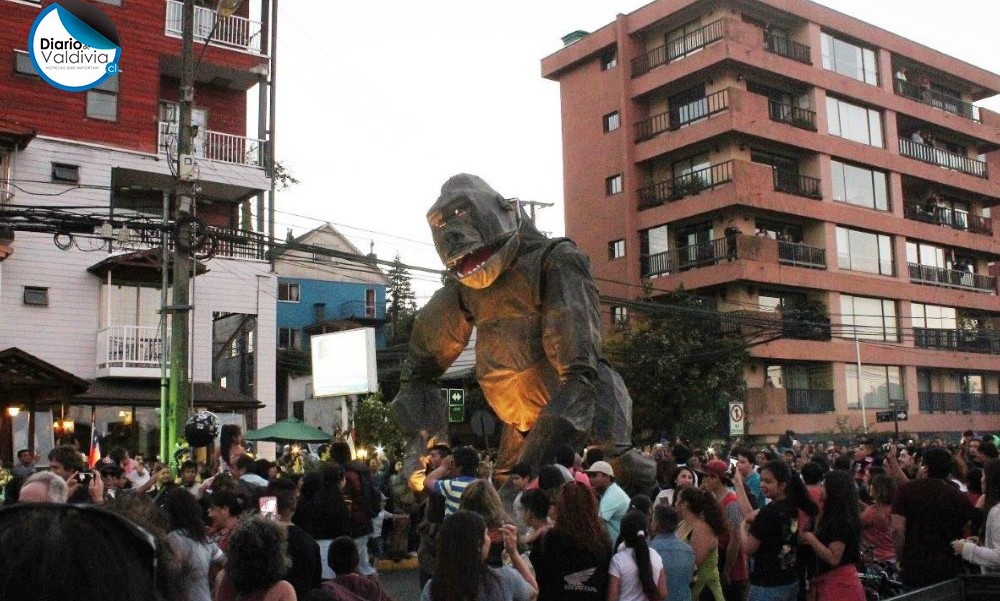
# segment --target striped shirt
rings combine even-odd
[[[474,482],[477,478],[467,475],[461,475],[457,477],[435,481],[434,493],[444,496],[445,500],[445,517],[449,516],[459,509],[460,500],[463,493],[470,483]]]

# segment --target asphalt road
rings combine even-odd
[[[418,579],[418,571],[415,569],[407,570],[390,570],[380,572],[380,579],[384,589],[397,601],[417,601],[420,596],[420,591]]]

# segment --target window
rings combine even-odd
[[[623,190],[623,180],[621,174],[616,174],[616,175],[606,178],[605,183],[606,191],[606,195],[613,195],[620,194]]]
[[[907,242],[907,259],[908,263],[915,264],[942,269],[947,269],[951,267],[951,262],[946,256],[945,249],[929,244],[914,242]]]
[[[96,87],[87,91],[86,106],[86,115],[92,118],[111,121],[117,121],[119,79],[116,75],[109,78]]]
[[[313,253],[313,261],[316,262],[328,263],[333,261],[333,257],[325,254]]]
[[[889,401],[905,402],[900,370],[899,366],[863,365],[861,367],[860,392],[866,409],[884,409],[889,408]],[[849,408],[860,408],[859,397],[858,369],[856,364],[847,364],[845,368],[846,376],[846,389]]]
[[[278,333],[278,349],[300,349],[300,330],[293,328],[279,328]]]
[[[836,227],[837,241],[838,264],[841,269],[873,273],[890,276],[894,274],[894,268],[891,236]]]
[[[654,278],[668,273],[667,251],[669,250],[669,244],[668,229],[666,225],[662,225],[641,232],[640,239],[640,269],[643,277]]]
[[[821,34],[823,68],[872,85],[878,85],[878,67],[876,55],[874,51],[834,37],[826,33]]]
[[[759,292],[758,299],[758,310],[765,312],[776,312],[780,310],[793,310],[805,304],[807,297],[803,293],[764,289]]]
[[[23,303],[27,305],[40,306],[48,306],[49,304],[47,287],[41,287],[25,286],[23,290]]]
[[[14,50],[14,69],[16,74],[38,77],[37,71],[36,71],[29,54],[25,51],[19,50]]]
[[[844,337],[854,337],[855,333],[858,339],[888,341],[895,342],[899,340],[895,302],[891,300],[841,295],[841,306],[842,322],[846,332]]]
[[[377,318],[376,289],[366,289],[365,294],[365,316],[368,318]]]
[[[628,312],[626,307],[618,306],[611,306],[611,316],[613,324],[623,324],[627,323],[628,319]]]
[[[122,0],[96,0],[99,2],[115,6],[122,6]]]
[[[601,55],[601,70],[604,71],[612,69],[617,66],[617,52],[615,48],[611,48]]]
[[[712,187],[713,183],[712,171],[708,153],[704,153],[676,162],[671,166],[674,180],[675,194],[683,191],[693,193],[699,190]]]
[[[931,305],[919,303],[911,303],[912,323],[914,328],[958,330],[957,312],[955,308],[943,306]]]
[[[608,114],[603,117],[603,131],[606,133],[619,129],[620,125],[620,116],[618,110]]]
[[[288,302],[300,302],[300,285],[297,283],[283,283],[279,282],[278,289],[278,300]]]
[[[80,166],[60,163],[52,163],[52,167],[51,178],[53,182],[70,183],[79,183],[79,167]]]
[[[831,170],[834,200],[883,211],[889,211],[887,177],[884,172],[847,164],[832,160],[831,165]]]
[[[827,96],[826,102],[827,108],[828,132],[832,135],[877,147],[884,147],[880,111],[856,105],[833,97]]]
[[[612,260],[622,258],[625,256],[625,239],[618,239],[608,243],[608,251],[609,259]]]

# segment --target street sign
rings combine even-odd
[[[905,410],[897,410],[891,411],[880,411],[876,412],[876,422],[881,423],[899,421],[908,421],[908,412]]]
[[[743,436],[745,433],[745,406],[743,402],[729,402],[729,424],[730,436]]]
[[[464,389],[448,389],[448,402],[450,406],[460,405],[464,406],[465,393]]]
[[[464,405],[449,405],[448,410],[449,419],[449,423],[459,423],[465,421],[465,409]]]
[[[456,423],[465,421],[465,389],[443,389],[448,403],[449,423]]]

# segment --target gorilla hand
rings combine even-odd
[[[419,492],[423,490],[423,479],[426,453],[429,441],[433,438],[437,440],[447,440],[447,406],[437,385],[429,382],[412,380],[403,384],[390,406],[394,414],[396,421],[407,440],[404,452],[404,463],[403,470],[411,489]]]

